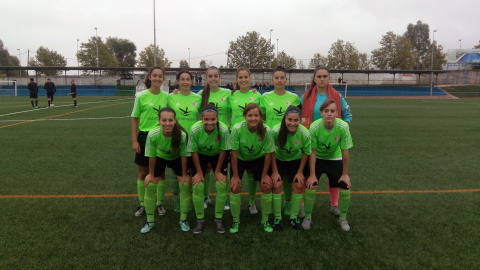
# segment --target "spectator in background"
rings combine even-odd
[[[198,77],[199,83],[198,85],[202,85],[202,81],[203,79],[201,73]]]
[[[76,93],[76,86],[74,80],[72,79],[70,83],[71,83],[71,92],[68,94],[71,95],[74,102],[74,104],[73,108],[77,108]]]
[[[342,82],[342,78],[339,77],[338,80],[338,84],[341,84]]]
[[[54,95],[56,92],[56,87],[54,83],[52,82],[50,78],[48,78],[46,83],[44,85],[44,89],[46,90],[48,101],[48,107],[46,108],[54,107],[53,101],[54,97]]]
[[[35,83],[33,78],[30,78],[30,81],[27,88],[30,90],[30,97],[33,110],[34,109],[38,109],[38,87],[37,83]],[[34,103],[34,98],[35,100],[35,106]]]
[[[195,73],[194,80],[195,80],[195,84],[198,85],[199,85],[199,78],[197,73]]]

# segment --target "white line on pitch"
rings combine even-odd
[[[16,112],[0,115],[0,117],[12,115],[29,112],[36,111],[36,110],[40,110],[49,109],[46,107],[42,108],[36,109],[31,109],[23,111]],[[103,103],[112,101],[116,101],[125,100],[125,98],[121,99],[119,99],[104,101],[89,102],[81,103],[82,105],[87,104]],[[62,105],[56,106],[52,108],[49,108],[54,110],[54,108],[59,107],[64,107],[73,106],[70,104],[68,105]]]
[[[53,118],[49,119],[45,119],[27,120],[0,120],[0,122],[19,122],[32,121],[30,122],[39,121],[66,121],[85,120],[97,120],[116,119],[120,119],[129,118],[132,116],[123,116],[121,117],[110,117],[92,118],[84,118],[66,119],[57,119]]]

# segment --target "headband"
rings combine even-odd
[[[211,109],[207,109],[202,112],[202,117],[204,113],[207,112],[215,112],[215,113],[218,117],[218,112],[215,110]]]
[[[286,115],[290,113],[298,113],[301,117],[301,112],[300,112],[296,110],[292,110],[288,111],[284,114]]]

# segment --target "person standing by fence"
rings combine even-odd
[[[35,83],[33,78],[30,78],[30,81],[27,87],[30,91],[30,95],[31,103],[33,109],[38,109],[38,87],[37,83]],[[35,100],[35,106],[34,103],[34,98]]]

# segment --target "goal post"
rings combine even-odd
[[[346,83],[330,83],[330,85],[331,85],[335,88],[335,86],[341,86],[343,87],[344,85],[345,89],[344,94],[344,98],[348,97],[347,96],[347,94],[348,84]],[[305,91],[308,90],[311,84],[312,83],[306,83],[305,86]],[[337,90],[339,89],[336,89],[338,92],[342,92]]]
[[[17,81],[0,81],[0,96],[16,96],[18,95],[17,86]]]

